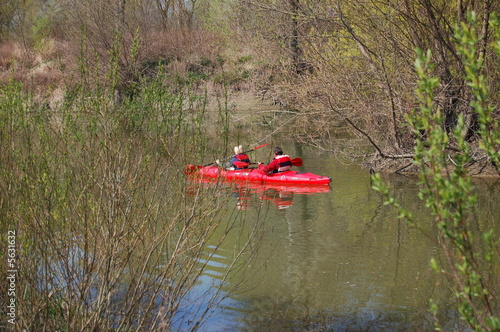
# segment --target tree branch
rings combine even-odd
[[[377,151],[380,155],[381,157],[391,159],[399,159],[412,158],[416,155],[412,154],[387,154],[382,151],[382,150],[374,140],[364,131],[360,128],[344,114],[340,111],[334,108],[330,100],[329,98],[329,100],[330,108],[336,113],[340,115],[357,131],[367,138],[368,140],[371,144]]]

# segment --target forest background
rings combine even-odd
[[[431,50],[435,66],[432,74],[439,79],[435,101],[443,115],[442,126],[451,130],[462,114],[467,124],[462,134],[472,148],[471,173],[483,175],[498,175],[498,168],[490,166],[488,155],[480,149],[477,116],[471,107],[472,89],[466,82],[465,58],[458,50],[454,28],[459,24],[471,25],[466,14],[473,11],[477,14],[473,32],[477,34],[476,56],[482,58],[480,73],[489,84],[491,105],[498,105],[500,76],[498,55],[493,50],[493,30],[488,23],[493,13],[500,10],[498,2],[492,0],[474,1],[435,1],[425,0],[379,1],[237,0],[233,1],[181,0],[152,1],[126,0],[106,1],[76,1],[70,0],[36,1],[2,0],[0,18],[0,81],[4,84],[13,79],[32,87],[40,102],[53,109],[81,79],[81,59],[85,59],[102,79],[111,71],[113,54],[117,55],[117,81],[113,82],[118,103],[133,97],[141,81],[156,74],[160,67],[170,76],[188,83],[193,87],[213,93],[223,85],[225,93],[247,93],[279,106],[286,125],[279,127],[283,134],[326,151],[333,151],[364,162],[376,170],[397,170],[412,161],[416,137],[405,118],[417,107],[417,74],[415,68],[416,49]],[[359,137],[365,144],[332,144],[331,139],[345,137],[346,131],[349,137]],[[446,148],[452,154],[459,148],[451,142]],[[494,109],[491,120],[498,122],[500,113]]]

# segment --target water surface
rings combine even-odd
[[[238,263],[246,265],[243,273],[237,273],[222,283],[222,276],[232,260],[232,247],[235,243],[228,241],[211,261],[198,286],[192,293],[198,294],[220,288],[228,297],[218,306],[201,330],[208,331],[286,331],[290,330],[379,331],[433,330],[435,320],[428,310],[430,298],[440,305],[439,320],[445,330],[464,329],[454,307],[453,297],[445,280],[431,269],[429,262],[431,258],[442,259],[440,251],[430,239],[398,218],[393,207],[383,205],[382,197],[371,188],[369,175],[365,169],[355,165],[342,165],[333,155],[320,156],[305,148],[299,156],[291,146],[288,153],[304,158],[304,166],[299,169],[333,178],[329,191],[318,193],[298,193],[276,190],[268,193],[268,198],[260,191],[251,190],[241,197],[241,188],[230,191],[233,196],[229,204],[238,207],[239,231],[252,229],[258,220],[262,221],[257,258],[252,260],[242,257]],[[416,218],[434,235],[435,229],[428,211],[417,197],[417,179],[411,176],[387,175],[396,198],[416,214]],[[480,212],[475,221],[478,232],[499,224],[500,208],[494,203],[500,192],[499,181],[478,180],[478,184]],[[189,325],[179,321],[179,327],[188,329]],[[199,306],[207,303],[200,300]],[[276,204],[283,201],[287,204]]]

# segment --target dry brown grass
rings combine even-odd
[[[13,64],[13,57],[15,50],[17,46],[15,42],[10,41],[3,44],[0,44],[0,70],[3,72],[10,69]]]
[[[43,94],[51,88],[63,85],[65,74],[60,68],[64,68],[64,63],[74,63],[74,59],[70,58],[63,58],[62,54],[68,55],[66,47],[63,43],[53,40],[46,40],[46,47],[41,48],[43,52],[38,52],[33,49],[27,51],[20,43],[11,41],[0,45],[0,84],[6,84],[11,80],[22,82],[26,86],[32,86],[34,90]]]
[[[77,84],[81,78],[79,70],[80,63],[79,58],[83,57],[89,66],[98,70],[103,78],[110,69],[110,41],[99,43],[82,40],[67,41],[52,39],[46,39],[41,42],[38,48],[25,49],[19,42],[10,41],[0,45],[0,84],[6,84],[11,80],[20,81],[26,86],[31,86],[35,92],[43,96],[50,95],[51,91],[58,88],[63,89],[68,85]],[[192,66],[202,59],[208,59],[214,63],[222,50],[222,40],[212,33],[198,29],[184,30],[177,30],[147,32],[139,37],[140,48],[135,59],[131,53],[134,41],[132,36],[122,36],[119,63],[120,76],[122,81],[121,85],[126,89],[130,81],[136,81],[139,75],[146,74],[149,69],[160,63],[169,66],[169,70],[182,74],[190,71]]]
[[[219,55],[222,49],[222,40],[212,33],[198,29],[193,30],[180,30],[158,31],[154,31],[145,35],[143,39],[143,44],[145,48],[145,57],[152,60],[156,59],[175,58],[181,60],[189,60],[193,58],[198,58],[202,57],[213,58]]]

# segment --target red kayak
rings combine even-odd
[[[327,185],[332,181],[330,177],[322,176],[306,172],[294,171],[292,170],[279,173],[266,173],[256,168],[250,168],[239,170],[228,170],[215,166],[206,166],[188,165],[184,172],[187,174],[193,176],[197,176],[201,178],[223,179],[226,181],[230,181],[262,183],[288,184],[299,185]]]

